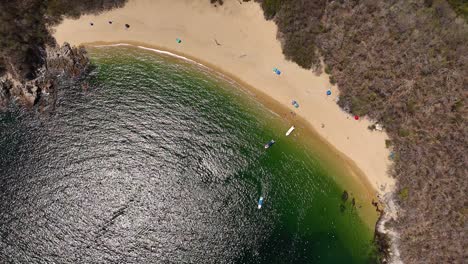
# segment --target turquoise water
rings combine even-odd
[[[0,119],[0,150],[0,162],[2,173],[0,197],[0,207],[5,208],[0,217],[0,255],[14,262],[35,259],[59,262],[188,263],[368,263],[373,232],[361,219],[349,201],[343,202],[341,198],[344,189],[334,181],[334,170],[322,163],[311,147],[296,135],[283,136],[290,125],[249,97],[247,93],[205,68],[177,59],[130,47],[108,47],[89,49],[95,68],[86,80],[91,86],[86,92],[78,85],[61,90],[54,115],[38,120],[23,114],[1,114]],[[274,138],[277,143],[266,151],[262,145]],[[265,197],[262,210],[256,209],[259,196]]]

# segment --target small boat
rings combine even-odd
[[[262,197],[260,197],[258,201],[258,209],[261,209],[263,202],[264,198]]]
[[[266,144],[265,144],[264,148],[267,149],[271,147],[275,142],[276,141],[272,140],[270,141]]]
[[[286,133],[286,136],[289,136],[295,128],[293,125]]]

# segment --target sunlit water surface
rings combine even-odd
[[[367,263],[373,231],[364,224],[348,201],[344,212],[340,211],[342,189],[333,181],[329,170],[319,163],[308,147],[293,135],[287,138],[283,135],[289,125],[257,103],[248,98],[243,91],[202,67],[171,58],[128,47],[91,48],[95,69],[85,81],[90,83],[89,91],[83,91],[81,85],[62,87],[56,107],[52,114],[39,116],[17,111],[0,115],[0,257],[7,263]],[[274,138],[278,142],[266,151],[262,145]],[[264,208],[257,210],[257,201],[260,196],[265,197]]]

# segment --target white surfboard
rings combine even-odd
[[[286,133],[286,136],[289,136],[295,128],[293,125]]]

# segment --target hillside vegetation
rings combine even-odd
[[[468,21],[468,1],[466,0],[448,0],[449,3],[453,8],[456,13],[464,17],[466,21],[467,19]]]
[[[120,7],[124,5],[127,0],[89,0],[85,1],[51,0],[46,1],[40,0],[17,0],[13,1],[0,1],[0,75],[9,72],[18,80],[30,80],[35,78],[37,74],[37,69],[44,64],[46,54],[45,49],[45,45],[56,46],[55,41],[48,29],[48,27],[60,22],[64,16],[77,17],[81,14],[92,13],[96,13],[116,7]]]
[[[320,57],[325,61],[325,71],[331,74],[331,82],[337,84],[340,90],[339,105],[350,113],[367,116],[383,124],[391,139],[387,144],[395,154],[391,175],[397,178],[397,199],[402,209],[398,222],[393,224],[401,236],[400,249],[404,263],[462,263],[465,258],[466,239],[465,232],[467,211],[468,139],[467,109],[468,83],[468,30],[466,22],[466,1],[420,0],[258,0],[264,9],[265,17],[276,22],[279,29],[278,36],[282,43],[285,56],[306,68],[320,69]]]

